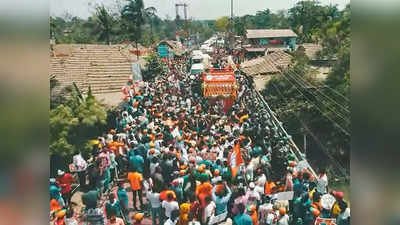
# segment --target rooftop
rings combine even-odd
[[[281,72],[282,69],[287,67],[291,62],[292,56],[282,51],[278,51],[265,56],[261,57],[251,60],[245,62],[241,64],[241,70],[248,75],[253,76],[267,74],[272,74]]]
[[[247,31],[246,29],[247,34],[247,38],[251,39],[258,38],[269,38],[288,37],[297,37],[297,35],[290,29],[248,29]]]

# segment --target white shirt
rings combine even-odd
[[[177,222],[177,220],[175,221],[170,220],[172,219],[167,219],[165,223],[163,224],[166,225],[175,225]]]
[[[326,192],[326,188],[328,185],[328,179],[326,174],[325,174],[322,176],[317,178],[318,181],[317,184],[316,188],[318,192],[322,193],[320,194],[325,194]]]
[[[155,193],[147,191],[146,196],[151,205],[152,208],[159,208],[161,205],[160,198],[159,200],[160,195],[159,193]]]
[[[170,218],[171,216],[171,212],[176,209],[177,210],[179,210],[179,206],[177,202],[176,201],[166,202],[168,201],[164,201],[162,202],[162,206],[165,210],[165,213],[166,217]]]
[[[80,153],[78,154],[73,156],[73,163],[75,166],[77,172],[85,171],[87,166],[87,163],[83,158]]]
[[[209,218],[215,215],[215,210],[216,206],[214,202],[212,201],[205,207],[204,212],[204,214],[202,220],[203,218],[203,222],[206,222],[207,218]]]

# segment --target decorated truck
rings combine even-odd
[[[219,69],[211,68],[203,74],[203,96],[209,99],[211,105],[218,103],[222,104],[225,113],[229,111],[230,108],[234,103],[237,97],[237,86],[234,71],[230,66],[223,69]]]

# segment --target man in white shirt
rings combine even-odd
[[[162,202],[162,207],[165,211],[165,217],[170,218],[171,218],[171,212],[174,210],[179,210],[179,206],[178,202],[173,199],[173,196],[170,192],[167,196],[167,200]]]
[[[154,190],[154,186],[152,192],[151,189],[148,189],[146,193],[146,196],[151,205],[151,209],[152,223],[153,225],[157,225],[156,220],[156,218],[160,218],[161,210],[160,193],[158,193]]]
[[[175,211],[174,209],[171,213],[171,217],[167,219],[165,223],[163,224],[166,225],[176,225],[178,221],[179,215],[179,211],[177,208]]]
[[[203,224],[208,224],[208,223],[210,220],[215,214],[216,205],[215,204],[212,200],[211,202],[211,197],[209,196],[208,195],[205,199],[206,205],[202,219]]]

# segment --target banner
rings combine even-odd
[[[139,63],[136,63],[132,64],[132,80],[135,81],[141,81],[143,80],[141,71],[141,67],[140,67]]]
[[[314,225],[336,225],[336,219],[332,218],[323,218],[317,217],[315,221]]]

